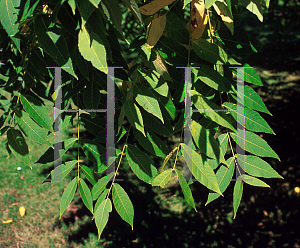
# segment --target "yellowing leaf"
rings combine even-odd
[[[140,12],[145,15],[152,15],[164,7],[168,5],[169,5],[175,1],[176,0],[155,0],[139,8]]]
[[[151,23],[149,25],[147,29],[148,35],[147,43],[151,46],[155,46],[158,41],[162,35],[166,25],[166,14],[161,16],[160,16],[157,14],[156,14],[153,19]]]
[[[226,0],[217,0],[213,5],[214,8],[217,13],[221,18],[224,23],[228,28],[231,32],[233,35],[234,30],[233,17],[227,4],[225,1]]]
[[[191,21],[188,23],[187,24],[185,28],[189,31],[191,32],[191,39],[197,39],[201,37],[203,33],[207,23],[207,17],[205,13],[205,4],[203,0],[193,0],[191,3]]]
[[[22,218],[25,214],[25,207],[21,206],[19,209],[19,212]]]
[[[2,222],[4,224],[6,224],[10,223],[14,220],[10,219],[5,221],[3,219]]]

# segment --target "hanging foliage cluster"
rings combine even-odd
[[[121,0],[51,0],[47,1],[13,0],[1,0],[0,17],[0,42],[1,48],[0,89],[10,95],[9,100],[1,94],[0,109],[4,111],[0,118],[0,136],[7,135],[7,148],[21,161],[34,169],[34,163],[47,164],[61,158],[73,145],[77,145],[94,165],[90,167],[77,160],[68,161],[56,167],[50,174],[53,181],[67,177],[70,171],[78,169],[78,175],[69,182],[61,198],[60,217],[64,212],[78,189],[83,202],[93,215],[100,236],[108,221],[113,206],[124,221],[134,228],[134,206],[121,185],[115,181],[121,160],[125,159],[135,175],[144,183],[163,187],[170,181],[172,174],[176,175],[187,202],[197,211],[190,187],[192,183],[200,183],[210,190],[206,204],[223,195],[230,182],[234,178],[233,205],[235,217],[242,197],[243,187],[252,186],[269,187],[261,178],[282,178],[262,157],[280,158],[256,132],[275,134],[258,112],[271,114],[251,85],[264,85],[253,68],[240,62],[233,54],[241,56],[258,52],[263,46],[253,37],[235,29],[239,22],[239,10],[245,7],[263,21],[262,7],[268,8],[270,0],[157,0],[149,1]],[[108,70],[112,67],[123,67],[115,69],[115,144],[125,144],[122,150],[116,149],[115,157],[106,162],[106,120],[103,115],[84,111],[63,114],[52,121],[45,106],[46,102],[61,101],[62,109],[106,109]],[[76,137],[63,139],[59,156],[55,157],[54,135],[59,124],[62,130],[66,129],[76,116],[85,129],[96,137],[92,140]],[[244,68],[244,92],[245,134],[242,138],[237,131],[237,104],[241,98],[241,92],[237,91],[237,65]],[[193,78],[191,86],[192,108],[199,111],[191,114],[191,123],[185,123],[185,112],[178,116],[177,107],[187,102],[183,68],[190,68]],[[192,146],[185,144],[182,140],[174,150],[169,151],[163,140],[180,131],[182,135],[186,125],[191,130]],[[48,145],[49,149],[36,161],[32,161],[27,144],[28,139],[40,144]],[[240,162],[231,146],[238,139],[242,140],[246,154]],[[54,86],[56,70],[48,67],[62,67],[61,100]],[[184,157],[192,176],[189,181],[176,162],[179,156]],[[165,161],[160,165],[156,165],[149,155],[161,157]],[[132,30],[127,29],[126,17],[130,13],[135,19],[131,22]],[[114,161],[116,165],[116,171],[106,175],[107,167]],[[133,135],[140,143],[132,144],[127,142],[128,135]],[[168,169],[168,161],[172,156],[176,156],[175,164]],[[227,146],[231,151],[231,156],[225,160]],[[125,54],[132,56],[129,64]],[[244,168],[239,167],[242,161]]]

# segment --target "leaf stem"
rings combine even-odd
[[[13,114],[10,124],[11,127],[13,127],[12,124],[15,114],[15,112],[13,112]],[[19,91],[18,98],[16,104],[17,105],[19,101],[20,97],[20,93]],[[18,92],[21,88],[21,86],[19,90],[16,91]]]
[[[79,123],[80,125],[79,118],[79,113],[80,115],[79,111],[77,112],[78,116],[78,138],[77,136],[78,140],[78,153],[77,151],[78,155],[78,162],[77,160],[78,166],[78,182],[80,178],[79,168],[80,170],[79,157]],[[78,103],[78,93],[77,95],[77,105]]]
[[[131,125],[128,131],[125,143],[123,147],[120,159],[115,173],[114,176],[112,184],[111,184],[108,192],[106,196],[106,199],[108,199],[109,195],[115,180],[119,167],[121,163],[122,158],[124,154],[124,151],[127,146],[127,142],[129,135],[131,127]]]
[[[212,36],[212,30],[210,18],[209,12],[210,12],[207,8],[207,12],[208,20],[209,24],[210,36],[211,43],[213,43],[213,36],[212,38],[213,34]]]

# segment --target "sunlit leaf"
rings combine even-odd
[[[152,186],[160,186],[161,188],[165,188],[164,187],[169,181],[171,177],[173,169],[169,169],[156,176],[152,182]]]
[[[274,151],[268,144],[266,141],[256,134],[246,130],[245,133],[245,140],[244,137],[239,137],[243,143],[243,139],[245,143],[245,150],[252,153],[253,154],[264,157],[272,157],[277,159],[280,161],[279,157],[278,156]],[[237,142],[236,133],[232,133],[230,132],[231,137]]]
[[[133,229],[134,209],[131,201],[128,195],[125,191],[119,184],[115,183],[113,185],[112,194],[113,202],[116,209],[119,214],[123,220],[130,224],[133,231]]]
[[[238,207],[239,207],[241,201],[243,190],[243,182],[240,175],[240,177],[236,180],[234,187],[233,196],[233,203],[234,215],[233,219],[235,219]]]
[[[108,198],[101,203],[95,212],[95,221],[98,231],[99,239],[108,221],[109,216],[109,212],[113,211],[112,210],[112,207],[111,200]]]
[[[178,169],[175,168],[176,173],[178,177],[179,183],[183,192],[184,196],[186,200],[196,211],[197,212],[195,205],[194,199],[192,195],[192,193],[186,180]]]
[[[222,194],[220,191],[216,177],[215,173],[211,167],[207,162],[203,162],[203,161],[200,155],[190,147],[185,144],[180,144],[184,149],[184,155],[185,163],[186,161],[188,167],[196,179],[202,184],[209,189],[220,194]]]
[[[26,112],[41,126],[52,132],[53,132],[53,122],[50,117],[46,108],[42,103],[35,98],[29,95],[24,95],[20,94],[20,98]]]
[[[243,181],[248,184],[253,186],[264,187],[270,187],[269,185],[257,178],[244,174],[242,177]]]
[[[93,203],[91,193],[87,185],[84,180],[80,178],[79,181],[78,185],[80,194],[83,202],[88,209],[93,213]]]
[[[78,178],[76,176],[68,185],[66,189],[64,191],[61,198],[60,207],[60,218],[71,202],[74,196],[77,186],[77,182]]]
[[[84,26],[80,31],[78,37],[78,45],[79,51],[84,58],[92,63],[93,66],[97,69],[105,73],[107,73],[107,69],[106,52],[103,42],[97,34],[93,32],[92,33],[88,33],[88,32]]]

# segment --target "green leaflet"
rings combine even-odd
[[[185,114],[186,113],[182,112],[179,118],[179,119],[176,124],[173,132],[174,134],[180,130],[184,127],[184,120]]]
[[[71,53],[71,54],[72,59],[74,66],[75,71],[77,66],[79,70],[82,75],[89,81],[90,81],[89,76],[89,70],[88,66],[87,61],[83,58],[78,49],[78,46],[74,46]]]
[[[134,128],[133,133],[135,137],[139,142],[139,143],[144,149],[148,151],[154,155],[159,156],[164,158],[165,157],[168,155],[168,149],[164,142],[156,135],[152,132],[151,131],[146,129],[146,137],[145,137],[139,132],[135,129]]]
[[[173,133],[173,129],[169,120],[167,119],[164,120],[164,124],[162,124],[160,120],[144,111],[142,111],[142,112],[144,119],[145,124],[149,127],[151,131],[155,132],[155,133],[170,137]]]
[[[256,39],[252,36],[246,33],[241,32],[237,30],[236,29],[233,35],[229,32],[227,30],[221,29],[217,31],[219,35],[222,40],[223,43],[224,41],[225,46],[237,54],[244,55],[248,55],[253,54],[261,50],[262,48],[262,44]]]
[[[47,135],[44,129],[34,122],[26,112],[23,111],[19,111],[14,113],[16,113],[16,119],[18,124],[22,130],[23,130],[27,137],[33,141],[43,145],[46,144],[50,146],[53,144],[49,142],[48,139]]]
[[[49,19],[46,19],[45,15],[37,15],[34,21],[34,29],[41,47],[48,53],[57,64],[57,65],[62,67],[62,69],[69,73],[69,74],[73,76],[78,80],[78,78],[74,71],[67,44],[64,38],[60,33],[59,29],[55,27],[48,29],[48,25]]]
[[[106,186],[111,179],[114,174],[115,173],[112,173],[107,176],[102,177],[93,187],[92,190],[92,196],[93,200],[96,200],[99,196],[106,188]]]
[[[209,42],[202,38],[201,38],[191,44],[195,52],[200,58],[205,60],[214,64],[229,64],[238,65],[240,64],[228,55],[222,48],[215,44]]]
[[[96,211],[99,206],[104,200],[106,197],[109,190],[110,189],[104,188],[106,189],[102,192],[97,201],[94,208],[94,212],[96,212]]]
[[[106,163],[106,148],[94,141],[86,139],[80,139],[80,143],[84,144],[83,145],[82,148],[85,154],[88,158],[90,160],[98,167],[98,173],[102,164],[105,165]]]
[[[220,146],[221,162],[223,162],[225,165],[224,157],[226,153],[228,144],[228,135],[226,134],[222,134],[216,138],[218,139]]]
[[[152,114],[158,118],[164,123],[164,119],[163,119],[161,111],[159,105],[158,100],[157,100],[155,95],[144,85],[139,83],[135,83],[133,87],[133,95],[138,104],[143,107],[146,111]]]
[[[216,173],[216,176],[217,180],[221,193],[225,193],[224,192],[229,185],[233,176],[235,166],[233,157],[230,157],[226,162],[228,165],[228,169],[226,166],[222,165],[218,170]],[[219,194],[214,192],[210,192],[208,195],[208,198],[206,204],[205,202],[205,206],[216,199],[221,195]]]
[[[151,70],[155,71],[160,75],[162,76],[164,80],[173,81],[168,71],[168,66],[166,63],[164,58],[162,58],[160,54],[153,48],[151,48],[151,52],[155,51],[155,53],[156,59],[152,61],[151,59],[150,61],[144,60],[145,67],[146,66],[150,68],[150,70]],[[146,50],[145,46],[142,46],[143,51],[145,51]],[[145,49],[143,49],[144,47]]]
[[[67,92],[65,97],[64,97],[66,100],[71,98],[75,96],[75,102],[73,99],[73,101],[78,108],[78,106],[76,104],[77,98],[76,94],[80,95],[80,93],[88,83],[89,81],[86,79],[82,77],[76,83],[74,79],[73,82],[65,86],[64,85],[64,90]]]
[[[185,8],[186,6],[187,5],[193,0],[184,0],[183,10]]]
[[[97,34],[93,32],[89,34],[85,27],[83,27],[80,31],[78,37],[78,45],[79,51],[84,58],[92,63],[93,66],[97,69],[105,73],[107,73],[107,69],[106,52],[103,42]]]
[[[157,175],[157,170],[153,163],[152,159],[149,158],[146,154],[141,151],[135,146],[128,144],[127,149],[126,157],[131,168],[138,178],[145,182],[150,184]]]
[[[11,102],[5,97],[2,95],[0,97],[0,109],[2,109],[6,112],[8,112],[11,106]]]
[[[101,4],[103,3],[107,9],[109,14],[110,15],[107,15],[109,19],[110,19],[117,29],[119,33],[123,36],[122,27],[121,28],[122,17],[122,13],[120,7],[120,6],[117,0],[102,0]],[[105,12],[104,10],[105,14],[108,14]]]
[[[248,108],[244,108],[244,112],[245,118],[245,128],[251,131],[259,132],[263,132],[268,133],[275,134],[271,127],[268,124],[260,115],[259,113]],[[237,120],[237,113],[236,114],[237,105],[232,103],[226,102],[222,104],[228,109],[231,110],[235,110],[230,112],[233,117]],[[239,123],[242,125],[244,124],[244,123]],[[239,115],[243,115],[239,113],[238,113]]]
[[[277,159],[280,161],[279,157],[274,151],[268,144],[268,143],[259,136],[249,131],[245,130],[245,150],[252,153],[253,154],[264,157],[272,157]],[[230,132],[231,137],[237,142],[236,133],[234,133]],[[239,137],[239,138],[244,140],[244,137]]]
[[[157,176],[156,176],[152,182],[152,186],[160,186],[161,188],[165,188],[164,187],[169,181],[171,177],[172,173],[173,170],[171,169],[167,169],[167,170],[163,172]]]
[[[181,143],[180,145],[184,148],[184,158],[190,170],[196,179],[202,184],[209,189],[222,195],[219,188],[215,173],[214,172],[210,165],[206,162],[203,163],[202,157],[195,151],[191,148],[185,144]]]
[[[213,170],[214,170],[219,167],[220,162],[214,159],[210,159],[206,158],[206,162],[210,165]]]
[[[270,115],[272,115],[266,107],[259,95],[253,90],[253,88],[247,85],[245,85],[244,88],[244,105],[249,108],[255,110],[266,113]],[[235,99],[237,99],[236,96],[237,95],[231,94],[231,96]],[[240,91],[239,93],[238,91],[237,93],[240,98],[241,94]]]
[[[221,107],[210,101],[199,93],[193,90],[191,91],[192,95],[192,99],[195,106],[199,111],[205,117],[217,123],[222,126],[226,127],[234,131],[236,131],[235,130],[231,123],[232,123],[229,117],[229,116],[224,113],[221,113],[213,111],[215,109],[221,109]]]
[[[54,131],[53,128],[53,122],[50,117],[45,106],[39,101],[35,98],[29,95],[24,95],[20,94],[20,98],[23,106],[27,113],[41,126],[52,132]]]
[[[264,187],[270,187],[269,185],[259,179],[256,178],[245,174],[242,177],[243,181],[248,184],[253,186]]]
[[[207,129],[203,127],[198,123],[196,121],[192,120],[191,130],[195,143],[198,147],[201,152],[211,158],[213,158],[220,162],[221,156],[219,145],[218,143],[211,132]]]
[[[96,10],[97,11],[94,11],[88,19],[86,25],[89,31],[92,32],[93,32],[98,35],[103,42],[103,44],[105,47],[107,58],[107,59],[112,60],[112,53],[110,45],[108,39],[108,34],[104,24],[103,23],[100,11]]]
[[[83,99],[86,109],[98,109],[98,107],[100,102],[101,94],[97,85],[94,81],[92,81],[88,83],[85,90],[84,89]]]
[[[0,9],[0,20],[3,27],[7,33],[11,38],[14,42],[20,52],[20,39],[18,39],[11,36],[14,36],[18,31],[18,24],[16,24],[18,17],[19,11],[18,7],[20,6],[21,1],[19,0],[1,0],[0,3],[1,8]]]
[[[99,239],[108,221],[109,213],[110,212],[112,211],[112,207],[111,200],[108,198],[101,203],[95,212],[95,221],[98,231]]]
[[[165,30],[167,34],[168,37],[180,43],[184,44],[188,44],[189,42],[188,40],[189,34],[187,29],[185,29],[185,25],[186,25],[184,21],[180,19],[177,15],[171,12],[168,12],[166,18],[166,23]]]
[[[187,58],[188,50],[184,47],[175,41],[163,35],[159,40],[156,45],[155,47],[159,52],[162,57],[168,62],[173,65],[178,66],[186,66],[187,64]]]
[[[70,147],[72,147],[77,140],[77,138],[71,138],[64,141],[64,147],[61,151],[61,155],[60,157],[56,157],[54,161],[54,149],[51,147],[49,147],[47,151],[42,155],[36,163],[46,164],[52,162],[53,162],[62,157],[67,151]]]
[[[92,171],[94,170],[84,165],[80,165],[81,170],[83,171],[85,175],[89,182],[93,185],[95,185],[97,178],[95,173],[97,172]]]
[[[131,225],[133,231],[134,208],[133,205],[129,197],[125,191],[118,183],[114,183],[113,186],[112,193],[112,197],[114,205],[118,213],[124,221]]]
[[[67,208],[68,206],[71,202],[74,197],[75,192],[77,187],[77,177],[75,177],[68,185],[66,189],[64,191],[61,198],[60,207],[60,217],[61,219],[62,215]]]
[[[74,168],[75,164],[77,164],[77,160],[73,160],[71,161],[65,162],[65,164],[62,164],[56,167],[55,168],[51,173],[51,181],[59,181],[67,176],[70,171]]]
[[[206,0],[205,3],[205,8],[208,9],[218,0]]]
[[[233,219],[235,219],[238,207],[239,207],[241,201],[243,190],[243,182],[240,175],[240,177],[236,180],[234,187],[233,196],[233,203],[234,215]]]
[[[282,178],[283,180],[283,177],[278,174],[269,164],[260,158],[255,156],[247,155],[245,157],[245,161],[244,166],[245,164],[244,171],[253,176],[259,177],[270,178]]]
[[[192,70],[195,75],[195,82],[197,78],[198,79],[199,79],[207,85],[216,90],[221,91],[228,92],[230,89],[230,82],[226,77],[222,76],[219,72],[208,66],[203,64],[200,64],[200,68],[198,69],[196,69],[192,68]]]
[[[254,69],[247,64],[245,64],[244,66],[243,64],[244,70],[244,81],[251,83],[255,85],[263,86],[261,79]],[[233,68],[231,69],[237,76],[237,69]]]
[[[125,113],[126,116],[131,125],[141,132],[142,132],[145,137],[146,137],[146,135],[144,129],[144,125],[142,115],[139,109],[136,105],[133,100],[127,100],[124,105],[124,109]]]
[[[81,178],[80,177],[78,185],[80,194],[83,201],[83,202],[88,209],[93,213],[93,203],[91,193],[87,185],[83,179]]]
[[[1,129],[4,124],[6,120],[7,116],[8,115],[5,114],[1,115],[0,120],[0,127]],[[1,130],[0,131],[0,135],[2,135]]]
[[[94,6],[99,4],[101,0],[91,1],[79,0],[77,1],[75,0],[75,7],[77,2],[82,19],[82,28],[85,25],[90,16],[97,8],[98,7]]]
[[[8,143],[9,147],[13,153],[16,157],[18,159],[22,162],[29,166],[32,170],[32,168],[29,156],[29,152],[28,147],[24,138],[20,131],[12,128],[10,128],[9,130],[8,128],[7,135]]]
[[[230,0],[217,0],[213,5],[214,8],[217,13],[221,18],[223,22],[228,29],[230,30],[231,34],[234,34],[234,26],[233,19],[234,19],[232,14],[230,4],[231,6]],[[229,2],[229,7],[228,5]]]
[[[149,84],[156,92],[165,97],[168,97],[170,93],[169,90],[168,84],[164,81],[163,77],[162,77],[155,71],[153,71],[149,73],[145,73],[140,70],[137,71],[140,73],[140,74]]]
[[[191,190],[190,189],[188,185],[186,180],[178,169],[175,168],[175,171],[178,177],[179,183],[183,192],[184,196],[186,200],[195,210],[197,212],[194,201]]]
[[[67,151],[70,147],[72,147],[77,140],[77,138],[71,138],[64,141],[64,148],[61,150],[60,157],[56,157],[54,161],[54,149],[51,147],[49,147],[47,151],[42,155],[36,163],[40,163],[45,164],[51,162],[53,162],[62,157]]]
[[[75,0],[68,0],[68,3],[72,10],[73,15],[75,15],[76,5]]]
[[[80,116],[80,118],[81,122],[88,131],[94,135],[97,136],[97,134],[101,132],[102,131],[106,131],[106,121],[105,119],[98,116],[94,116],[96,117],[92,119],[90,115],[83,113]]]
[[[170,120],[175,120],[176,113],[176,109],[174,104],[173,101],[169,98],[156,94],[157,96],[157,98],[160,104],[163,115]]]
[[[263,15],[261,6],[258,0],[240,0],[239,2],[251,12],[256,15],[258,19],[262,22],[263,22]]]
[[[89,2],[95,6],[97,8],[98,8],[98,4],[99,4],[101,0],[89,0]]]

